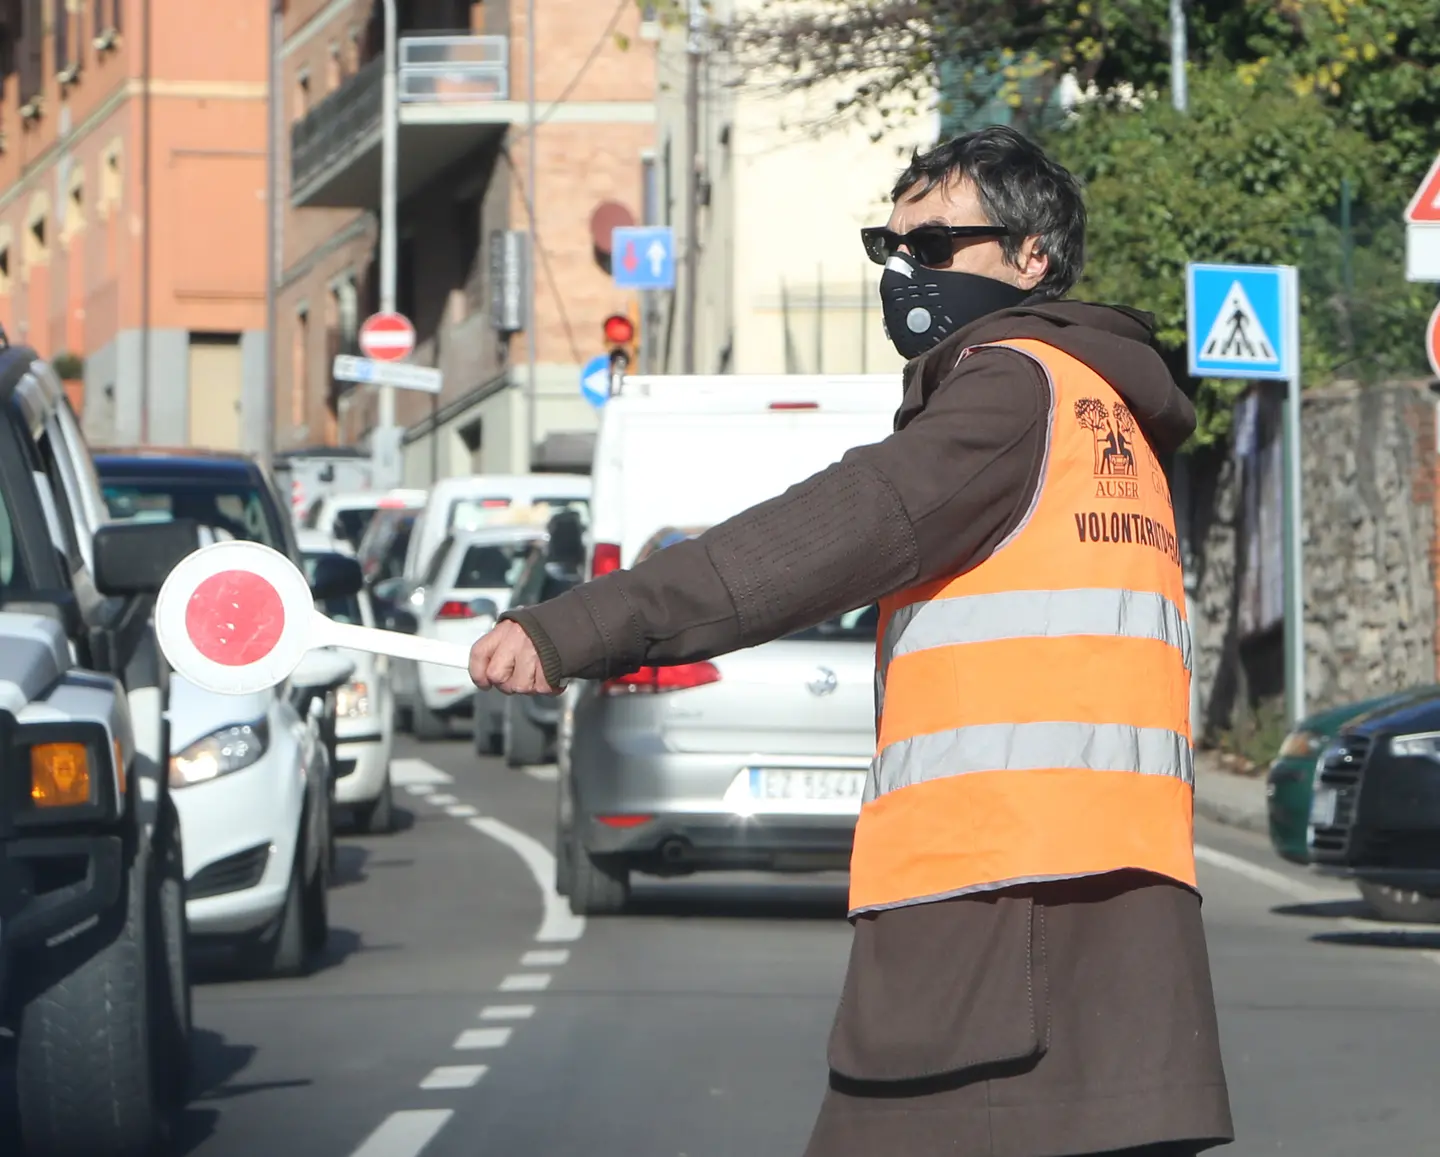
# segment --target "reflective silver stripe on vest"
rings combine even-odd
[[[899,656],[936,647],[1023,638],[1092,635],[1158,640],[1179,649],[1186,671],[1191,669],[1191,636],[1181,608],[1162,594],[1113,588],[1084,588],[1071,590],[1010,591],[922,601],[896,609],[887,623],[881,657],[882,670]]]
[[[897,789],[950,776],[974,772],[1061,769],[1127,772],[1175,777],[1194,787],[1192,749],[1185,736],[1169,729],[1136,727],[1124,724],[1095,724],[1068,722],[974,725],[911,737],[888,745],[876,757],[867,780],[864,803]]]

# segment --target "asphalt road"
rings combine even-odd
[[[477,759],[460,742],[402,747],[402,829],[388,837],[344,838],[339,886],[332,895],[333,946],[324,968],[305,980],[248,982],[211,967],[196,993],[198,1095],[184,1122],[181,1152],[207,1157],[719,1157],[800,1153],[822,1091],[824,1046],[848,948],[843,878],[697,877],[640,888],[635,915],[578,921],[550,890],[554,782]],[[1224,1154],[1302,1153],[1312,1157],[1432,1153],[1440,1128],[1434,1076],[1440,1037],[1440,928],[1405,930],[1364,920],[1348,889],[1278,864],[1262,840],[1202,822],[1199,829],[1202,883],[1229,1081],[1240,1139]]]

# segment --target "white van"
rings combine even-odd
[[[566,509],[577,509],[585,516],[591,491],[591,478],[579,474],[541,473],[522,475],[481,475],[447,478],[436,482],[410,536],[403,575],[416,582],[425,572],[436,548],[451,531],[466,531],[521,521],[545,526],[550,516]]]
[[[619,393],[609,398],[602,410],[592,472],[593,492],[587,538],[588,578],[633,565],[642,546],[662,527],[713,526],[831,465],[852,448],[881,441],[890,434],[903,391],[899,375],[776,375],[638,376],[624,379]]]

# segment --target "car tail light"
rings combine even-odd
[[[712,663],[701,662],[665,667],[644,667],[632,673],[607,680],[602,684],[602,690],[608,696],[642,693],[659,693],[692,688],[718,682],[721,676],[719,670]]]
[[[617,544],[605,543],[596,543],[593,550],[592,563],[593,577],[597,578],[620,569],[620,549]]]
[[[510,504],[510,500],[506,498],[484,498],[480,504],[483,509],[492,509],[507,508]]]
[[[814,402],[772,402],[769,406],[770,409],[780,411],[817,410],[820,408],[818,403]]]
[[[436,615],[437,620],[448,620],[467,619],[475,617],[470,604],[460,600],[449,600],[441,605]]]
[[[650,815],[636,814],[613,814],[611,815],[599,815],[595,817],[600,824],[617,829],[623,829],[639,827],[651,821],[654,817]]]

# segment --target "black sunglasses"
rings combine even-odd
[[[861,229],[861,238],[867,255],[872,262],[883,265],[903,246],[907,247],[917,262],[925,266],[943,266],[949,262],[954,252],[956,241],[973,238],[1006,236],[1011,231],[1001,226],[984,225],[966,226],[924,225],[903,234],[899,234],[885,227],[867,227]]]

